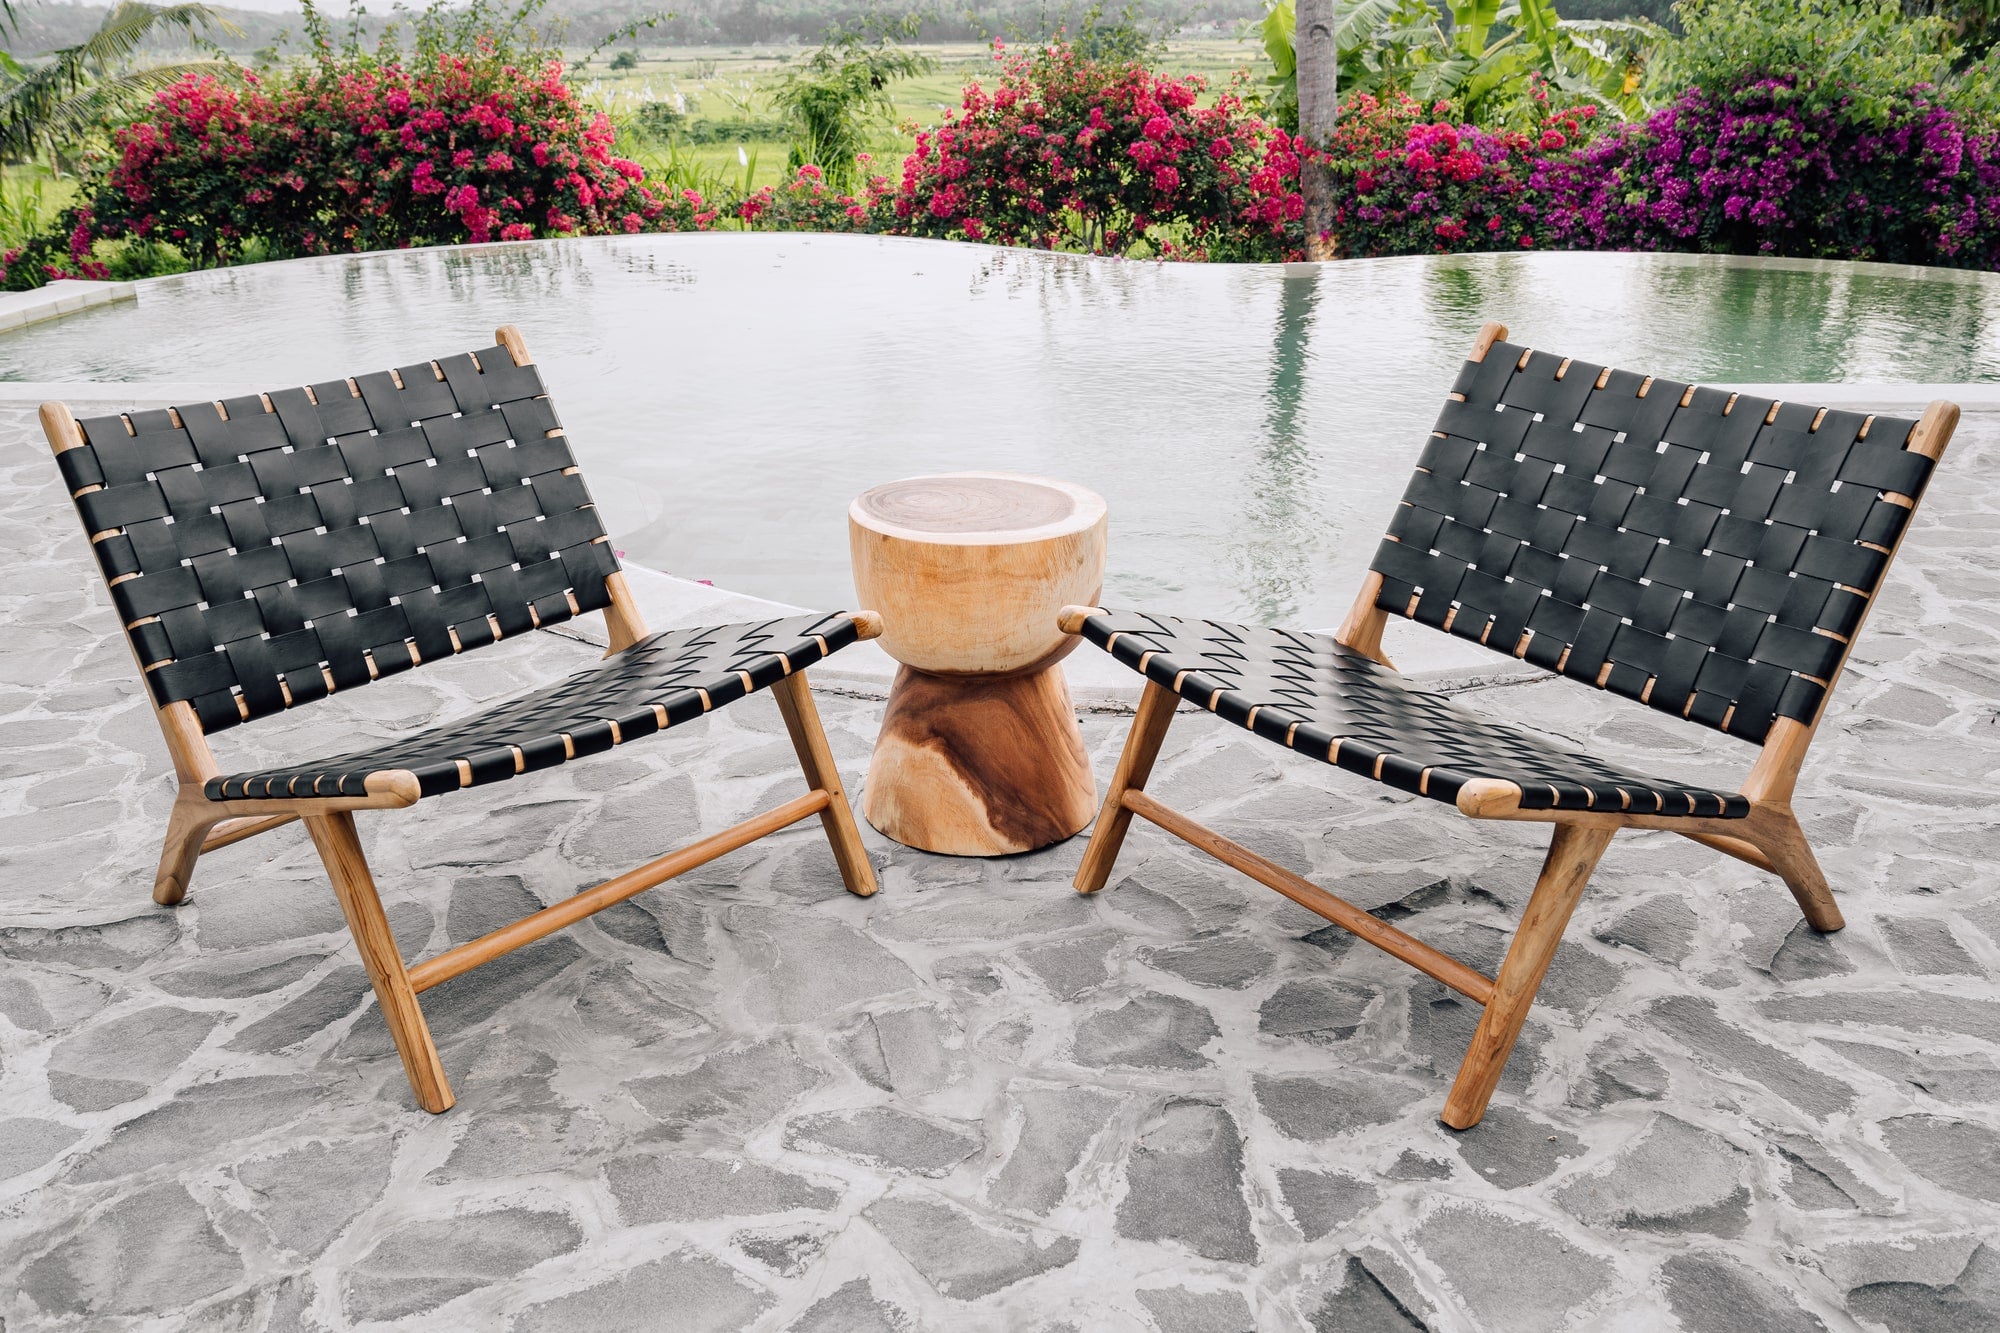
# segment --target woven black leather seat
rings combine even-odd
[[[849,615],[808,615],[767,622],[669,631],[647,637],[598,666],[469,717],[350,755],[209,779],[204,791],[211,800],[253,800],[311,796],[363,796],[368,775],[388,771],[413,772],[424,796],[495,782],[597,753],[684,722],[771,685],[857,640],[857,626]]]
[[[819,817],[846,888],[864,897],[878,888],[803,673],[837,649],[881,633],[881,618],[866,610],[649,634],[548,394],[517,330],[506,326],[491,347],[379,372],[211,402],[77,420],[63,403],[42,404],[41,420],[153,702],[179,785],[153,887],[157,904],[181,903],[201,855],[300,820],[318,849],[420,1106],[441,1113],[454,1101],[416,995],[433,986],[802,819]],[[768,689],[799,757],[804,793],[470,942],[407,966],[387,922],[354,822],[354,812],[405,808],[428,796],[509,779],[656,733]],[[610,648],[605,664],[450,723],[332,758],[226,774],[208,743],[213,734],[592,612],[602,612]]]
[[[1147,685],[1074,883],[1083,893],[1103,889],[1136,814],[1375,944],[1485,1008],[1441,1118],[1461,1130],[1482,1117],[1573,908],[1612,835],[1621,828],[1668,829],[1782,878],[1814,929],[1839,930],[1843,918],[1790,804],[1798,772],[1832,688],[1959,414],[1938,401],[1917,421],[1778,402],[1595,365],[1509,343],[1503,325],[1487,324],[1455,381],[1346,621],[1331,636],[1072,606],[1058,622],[1144,675]],[[1181,699],[1297,752],[1481,818],[1553,823],[1549,853],[1502,967],[1492,979],[1152,798],[1144,787]],[[1650,779],[1481,715],[1400,677],[1382,648],[1388,620],[1399,616],[1761,748],[1738,792]]]
[[[1478,777],[1520,784],[1524,809],[1629,811],[1668,815],[1741,818],[1750,804],[1741,796],[1643,777],[1481,716],[1323,635],[1112,610],[1087,617],[1080,629],[1084,638],[1155,682],[1228,721],[1311,757],[1402,790],[1452,804],[1466,783]]]

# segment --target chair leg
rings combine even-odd
[[[796,672],[771,686],[809,786],[826,792],[829,800],[820,817],[847,890],[865,898],[877,892],[878,884],[846,796],[803,671]]]
[[[1817,860],[1795,816],[1787,809],[1780,818],[1772,820],[1769,828],[1760,832],[1757,845],[1793,894],[1807,922],[1818,932],[1833,932],[1844,928],[1844,920]]]
[[[1495,983],[1494,988],[1441,1115],[1442,1122],[1455,1129],[1469,1129],[1481,1120],[1574,908],[1615,829],[1558,823],[1545,863]]]
[[[380,1010],[397,1047],[419,1106],[435,1115],[449,1109],[455,1101],[369,871],[351,813],[340,811],[303,819],[324,864],[377,997]]]
[[[1122,802],[1127,790],[1143,790],[1179,703],[1177,694],[1148,680],[1074,882],[1075,888],[1082,893],[1094,893],[1106,885],[1133,816]]]
[[[153,891],[153,900],[161,906],[176,906],[186,898],[196,863],[202,852],[204,842],[211,829],[223,820],[223,815],[208,816],[208,811],[191,800],[179,799],[175,804],[170,815]]]

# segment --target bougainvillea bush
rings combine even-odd
[[[1539,166],[1533,181],[1549,242],[1573,248],[1667,250],[1834,258],[2000,268],[2000,129],[1937,103],[1925,87],[1864,109],[1848,102],[1816,107],[1792,78],[1756,80],[1723,95],[1692,88],[1648,119]]]
[[[423,245],[702,226],[704,208],[678,195],[655,197],[638,165],[612,155],[613,129],[605,117],[582,106],[554,60],[518,65],[492,48],[466,53],[329,56],[267,82],[247,73],[235,84],[207,75],[184,78],[157,94],[144,116],[114,132],[112,150],[81,203],[43,245],[6,258],[6,285],[19,286],[67,272],[99,277],[92,247],[101,240],[170,241],[198,266],[230,262],[252,244],[270,258]]]
[[[998,85],[990,93],[974,81],[939,126],[918,132],[893,203],[898,229],[917,235],[1120,254],[1142,239],[1154,252],[1187,258],[1275,260],[1304,252],[1298,152],[1290,135],[1249,113],[1239,98],[1227,92],[1203,106],[1204,81],[1158,74],[1133,61],[1094,61],[1058,43],[1027,54],[1001,53]]]
[[[1336,184],[1336,236],[1343,254],[1367,256],[1532,248],[1547,241],[1535,180],[1540,167],[1585,140],[1597,120],[1592,106],[1573,106],[1546,114],[1535,133],[1488,129],[1456,122],[1448,101],[1427,105],[1401,92],[1356,95],[1345,102],[1327,158]],[[1535,95],[1546,104],[1546,92],[1537,88]]]

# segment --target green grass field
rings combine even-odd
[[[583,95],[623,124],[649,104],[665,103],[685,112],[685,130],[673,145],[633,133],[621,136],[619,151],[643,163],[653,175],[673,165],[696,180],[720,180],[742,189],[775,183],[784,175],[788,145],[768,96],[800,49],[783,47],[647,48],[638,69],[612,73],[602,58],[577,81]],[[896,126],[933,124],[959,103],[961,87],[976,77],[991,85],[996,76],[990,49],[978,43],[917,45],[939,63],[933,74],[892,84]],[[1226,87],[1233,72],[1246,68],[1261,80],[1262,49],[1254,42],[1212,38],[1173,41],[1154,65],[1167,73],[1205,75],[1213,93]],[[875,170],[896,177],[910,136],[886,124],[874,137]],[[715,129],[733,122],[744,131],[713,142],[693,142],[704,123]]]

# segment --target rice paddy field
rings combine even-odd
[[[788,68],[811,50],[794,44],[765,46],[642,47],[637,69],[611,71],[609,53],[601,54],[577,81],[581,92],[621,124],[619,152],[644,164],[650,173],[712,190],[717,185],[752,188],[777,182],[785,173],[789,139],[769,98]],[[991,83],[997,76],[992,49],[983,43],[912,44],[938,62],[932,74],[891,84],[895,123],[882,125],[875,137],[873,170],[895,176],[911,139],[902,127],[937,124],[946,109],[958,106],[962,87],[976,77]],[[1150,63],[1166,72],[1204,75],[1213,91],[1223,90],[1238,71],[1260,82],[1266,73],[1259,44],[1224,31],[1172,39]]]

